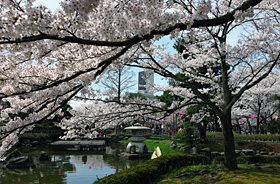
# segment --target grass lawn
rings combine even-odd
[[[168,140],[158,140],[148,139],[144,141],[146,143],[148,150],[148,151],[153,152],[157,146],[158,147],[159,147],[161,151],[162,154],[177,153],[183,153],[183,150],[181,150],[177,148],[174,150],[170,149],[170,142],[172,141]],[[128,140],[123,140],[120,142],[127,143],[132,142]],[[177,146],[182,145],[184,144],[177,143]]]
[[[190,166],[173,170],[173,171],[161,176],[155,184],[173,184],[177,183],[202,184],[206,183],[209,184],[211,183],[220,184],[276,184],[280,183],[280,165],[273,165],[262,165],[258,166],[254,165],[238,165],[239,169],[235,171],[230,171],[226,170],[223,166]]]

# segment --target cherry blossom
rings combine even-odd
[[[0,157],[16,142],[18,135],[33,128],[33,126],[62,113],[60,109],[72,99],[94,100],[99,102],[90,108],[86,107],[79,111],[73,112],[74,118],[62,121],[59,125],[68,131],[64,138],[71,138],[80,133],[88,134],[95,131],[90,129],[86,133],[85,129],[93,123],[104,128],[124,122],[129,122],[129,118],[143,115],[154,114],[163,119],[167,115],[180,112],[189,106],[202,103],[207,105],[217,113],[223,126],[224,134],[226,166],[230,169],[236,169],[231,120],[231,114],[232,108],[247,90],[252,88],[269,76],[272,71],[279,69],[279,11],[274,7],[279,7],[279,1],[267,0],[191,0],[187,1],[129,0],[100,1],[96,0],[64,0],[60,2],[61,7],[53,12],[44,6],[33,6],[33,0],[1,0],[0,37],[0,102],[10,103],[9,107],[2,108],[0,122],[5,122],[5,126],[1,126],[1,137],[2,143]],[[175,82],[184,84],[188,87],[155,86],[153,91],[169,91],[173,94],[180,96],[183,100],[178,102],[174,101],[168,110],[162,108],[163,104],[157,100],[131,99],[124,95],[120,105],[112,102],[105,102],[99,89],[94,89],[91,84],[98,83],[102,76],[103,72],[114,66],[123,65],[118,61],[126,61],[125,65],[152,71]],[[186,48],[182,53],[169,53],[165,48],[166,44],[160,45],[155,44],[165,35],[169,35],[171,39],[178,41]],[[243,30],[235,46],[227,42],[230,33],[238,29]],[[20,112],[28,113],[26,118],[11,118],[8,114],[16,114]],[[209,84],[211,88],[197,88],[194,83]],[[203,75],[196,71],[201,67],[207,67],[207,71]],[[214,67],[220,67],[220,72],[215,72]],[[175,76],[178,72],[187,78]]]

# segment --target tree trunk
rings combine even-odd
[[[200,138],[203,139],[207,138],[206,137],[206,128],[202,125],[199,123],[198,125],[197,123],[197,127],[198,129],[200,134]]]
[[[120,103],[121,89],[121,76],[122,78],[121,74],[121,70],[119,67],[119,74],[118,78],[119,76],[118,81],[118,86],[117,97],[118,103]]]
[[[215,118],[214,121],[215,131],[218,132],[222,132],[222,131],[219,124],[218,119],[219,118]]]
[[[226,169],[233,170],[237,169],[237,164],[235,152],[235,146],[233,133],[232,129],[231,118],[231,111],[221,118],[223,136],[224,146],[224,155]]]

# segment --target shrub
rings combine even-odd
[[[270,152],[274,151],[274,150],[273,146],[270,145],[264,142],[249,142],[251,143],[247,143],[246,146],[247,147],[254,150],[266,151]]]
[[[32,140],[37,140],[49,138],[51,137],[49,134],[45,133],[23,133],[25,134],[20,134],[19,136],[19,140],[29,139]]]
[[[180,141],[185,143],[186,144],[190,145],[191,147],[195,144],[196,144],[197,135],[195,133],[195,127],[191,126],[190,122],[185,122],[183,125],[184,128],[183,128],[181,132],[179,132],[176,134],[176,138],[180,140]]]
[[[202,155],[195,155],[176,153],[177,154],[172,154],[164,155],[158,158],[151,160],[149,160],[143,163],[131,168],[127,169],[125,169],[115,174],[110,175],[98,180],[93,183],[96,184],[100,184],[98,183],[107,184],[131,184],[129,183],[137,184],[150,183],[154,180],[161,175],[166,173],[170,169],[189,165],[198,164],[209,164],[210,160],[206,157]]]
[[[276,134],[256,134],[252,135],[246,134],[234,134],[234,138],[236,142],[243,142],[244,140],[249,141],[279,141],[280,139],[280,135]],[[223,141],[223,136],[221,132],[207,132],[206,135],[207,138],[211,141],[217,142],[218,143],[222,143]]]
[[[237,157],[237,162],[240,164],[266,164],[273,163],[280,164],[280,155],[267,156],[257,155],[247,155],[249,156]],[[224,163],[224,158],[223,156],[219,156],[214,159],[214,162],[217,163],[221,164]]]
[[[237,158],[237,162],[241,164],[247,164],[245,163],[252,164],[269,163],[274,163],[279,164],[280,162],[280,155],[267,156],[257,155],[251,155],[249,156],[239,157]]]

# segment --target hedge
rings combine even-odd
[[[119,172],[105,177],[94,182],[94,184],[132,184],[130,183],[137,184],[141,184],[145,183],[146,184],[150,183],[163,174],[167,173],[170,169],[174,168],[178,168],[183,166],[203,164],[210,164],[210,159],[202,155],[195,155],[179,153],[175,153],[173,154],[168,154],[152,160],[149,160],[143,163],[131,168],[122,170]]]
[[[240,164],[272,164],[280,164],[280,155],[265,156],[261,155],[249,155],[247,156],[237,157],[237,163]],[[219,156],[214,159],[214,162],[219,163],[224,163],[224,158],[223,156]]]
[[[235,142],[246,141],[246,142],[259,141],[276,141],[274,142],[280,141],[280,135],[278,134],[256,134],[252,135],[246,134],[235,134],[234,132],[234,136]],[[219,143],[223,143],[223,136],[221,132],[207,132],[206,138],[211,141],[217,142]]]

